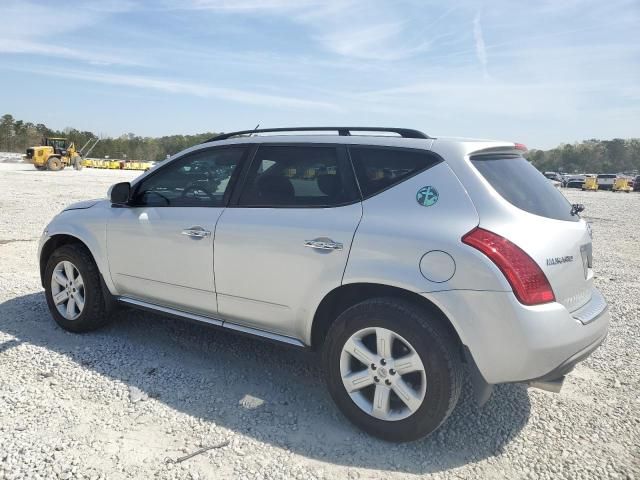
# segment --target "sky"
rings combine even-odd
[[[60,129],[70,126],[110,137],[131,132],[145,136],[241,130],[256,127],[352,125],[417,128],[432,136],[460,136],[525,142],[530,148],[546,148],[587,138],[640,137],[640,0],[465,0],[448,2],[427,0],[104,0],[99,2],[0,0],[0,114],[11,113],[14,117]]]

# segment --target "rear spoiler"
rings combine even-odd
[[[469,157],[491,155],[514,155],[521,156],[527,151],[527,147],[525,145],[518,143],[509,144],[498,146],[493,146],[468,152]]]

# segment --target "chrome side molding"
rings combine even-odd
[[[178,317],[218,326],[222,326],[224,322],[221,320],[202,315],[194,314],[171,308],[157,305],[128,297],[118,297],[118,301],[127,305],[143,309],[150,310]]]
[[[232,323],[212,317],[192,313],[143,301],[128,297],[122,296],[117,299],[120,303],[136,308],[152,311],[216,326],[243,333],[299,347],[307,347],[304,343],[297,339],[290,337]]]

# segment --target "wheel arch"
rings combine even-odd
[[[89,244],[78,236],[67,233],[57,233],[50,236],[42,246],[39,257],[39,264],[41,283],[45,289],[45,271],[48,259],[55,250],[64,245],[81,245],[88,253],[98,270],[101,282],[101,286],[105,301],[105,306],[108,311],[115,309],[116,305],[114,295],[106,281],[110,277],[103,275],[103,270],[101,265]]]
[[[322,346],[329,328],[341,312],[354,305],[371,298],[386,297],[403,299],[421,307],[433,314],[433,319],[438,322],[449,332],[460,347],[460,353],[464,360],[464,345],[453,323],[437,305],[421,294],[402,288],[384,284],[370,283],[353,283],[339,286],[327,294],[320,303],[315,313],[312,324],[310,339],[312,349],[319,350]]]
[[[39,260],[39,264],[41,283],[44,288],[45,281],[44,276],[47,262],[52,253],[58,248],[64,245],[76,244],[80,245],[86,249],[92,257],[93,261],[97,264],[95,257],[86,243],[76,236],[68,234],[59,233],[51,236],[43,245],[40,252]]]

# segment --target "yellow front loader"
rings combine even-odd
[[[620,177],[615,179],[612,189],[613,192],[623,192],[628,193],[632,191],[632,189],[629,183],[630,183],[628,178]]]
[[[28,148],[24,157],[25,161],[33,163],[36,169],[43,170],[59,171],[68,166],[73,166],[74,169],[79,170],[83,168],[83,156],[86,156],[95,147],[99,140],[98,138],[84,155],[83,151],[93,139],[89,140],[82,149],[77,150],[74,143],[65,138],[61,138],[45,137],[39,146]]]

